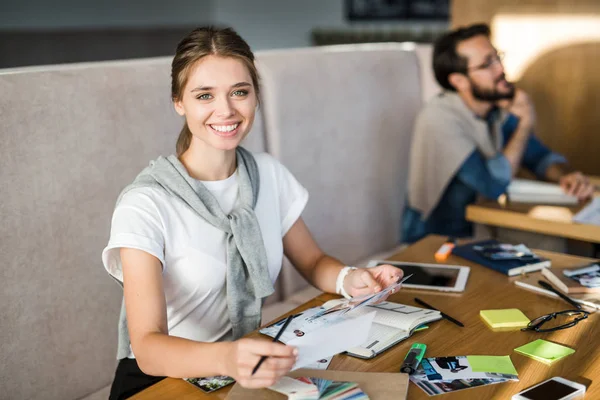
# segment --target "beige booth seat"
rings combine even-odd
[[[419,60],[421,88],[423,104],[424,103],[428,102],[431,98],[440,93],[442,89],[436,81],[433,71],[433,45],[428,43],[415,44],[415,51]]]
[[[116,326],[123,291],[103,270],[100,254],[108,239],[112,212],[117,195],[151,159],[174,152],[175,141],[183,123],[170,104],[170,58],[53,66],[0,71],[0,119],[2,123],[0,153],[0,257],[2,264],[0,371],[0,387],[14,399],[106,399],[114,371],[117,333]],[[421,102],[417,55],[400,44],[377,44],[257,52],[258,66],[263,79],[264,99],[256,125],[245,144],[251,151],[270,151],[290,169],[311,194],[304,218],[324,250],[348,263],[357,263],[396,245],[404,200],[412,123]],[[262,320],[271,319],[313,295],[290,267],[285,264],[276,292]]]
[[[0,119],[2,123],[0,153],[0,255],[2,263],[2,307],[0,355],[0,388],[10,399],[76,399],[90,394],[111,382],[115,366],[117,323],[122,291],[104,272],[100,257],[102,249],[107,243],[112,212],[118,193],[151,160],[162,154],[173,153],[182,121],[173,109],[170,100],[170,57],[135,61],[95,63],[6,70],[0,71]],[[252,135],[248,148],[263,151],[263,134]],[[99,398],[107,398],[105,390]]]
[[[421,103],[418,59],[412,47],[397,43],[345,45],[259,52],[257,59],[263,85],[263,114],[265,121],[267,150],[284,164],[309,191],[310,199],[303,216],[317,241],[326,252],[349,264],[357,264],[379,252],[395,247],[399,241],[399,225],[406,192],[408,157],[414,120]],[[286,261],[280,278],[284,292],[294,293],[308,285]],[[290,308],[319,292],[310,287],[307,295],[297,294],[287,301]],[[279,303],[277,313],[283,309]]]

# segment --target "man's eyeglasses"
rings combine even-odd
[[[477,66],[469,67],[467,69],[468,71],[472,71],[481,70],[487,69],[498,63],[502,61],[504,57],[504,53],[499,51],[485,62]]]
[[[520,330],[525,331],[532,330],[538,332],[550,332],[569,328],[574,326],[581,320],[587,319],[589,312],[581,310],[566,310],[541,316],[530,321],[527,327]]]

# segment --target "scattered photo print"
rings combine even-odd
[[[228,376],[211,376],[213,377],[191,378],[186,378],[185,380],[190,383],[199,388],[206,393],[209,393],[218,390],[235,382],[235,380]]]

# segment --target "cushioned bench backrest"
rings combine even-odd
[[[442,91],[442,89],[437,82],[434,75],[432,63],[433,61],[433,44],[427,43],[415,44],[415,51],[419,60],[422,97],[424,103],[429,101],[433,97]]]
[[[421,103],[421,93],[418,61],[412,45],[408,51],[404,44],[371,44],[367,45],[348,45],[258,52],[258,66],[263,82],[264,103],[263,108],[268,150],[282,162],[310,192],[309,204],[303,215],[314,236],[325,251],[350,263],[397,244],[399,225],[406,192],[408,157],[414,120]]]
[[[183,120],[174,112],[170,99],[170,57],[135,61],[79,64],[0,71],[0,119],[2,123],[0,144],[0,247],[2,286],[0,301],[2,305],[0,356],[0,388],[10,398],[76,399],[110,383],[114,372],[117,334],[116,327],[122,294],[121,288],[104,272],[101,262],[101,252],[108,239],[112,212],[118,193],[155,157],[172,153]],[[253,136],[248,148],[263,150],[261,133]]]

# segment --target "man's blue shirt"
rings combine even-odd
[[[472,224],[464,219],[467,205],[474,203],[479,195],[489,199],[496,199],[505,192],[512,176],[510,163],[500,151],[495,157],[486,160],[476,148],[466,159],[448,185],[441,197],[437,205],[426,220],[422,220],[421,212],[409,206],[407,201],[403,214],[401,230],[401,237],[403,242],[411,243],[429,234],[434,233],[448,236],[463,237],[472,236],[473,232]],[[541,143],[535,136],[531,135],[528,140],[521,163],[526,168],[536,174],[537,178],[543,178],[548,167],[552,164],[566,162],[565,157],[553,152]],[[518,117],[510,115],[502,126],[502,147],[504,148],[516,130],[518,123]]]

